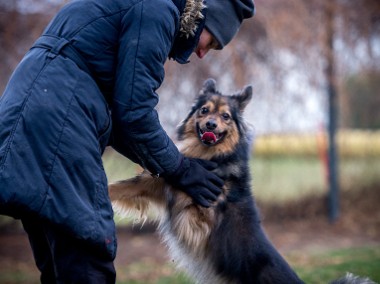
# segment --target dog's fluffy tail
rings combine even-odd
[[[357,276],[351,273],[347,273],[346,276],[343,277],[333,281],[329,284],[376,284],[376,283],[368,278],[365,278]]]

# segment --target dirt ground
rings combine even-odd
[[[363,188],[359,191],[346,191],[341,194],[340,211],[340,217],[335,223],[331,224],[326,216],[327,211],[325,198],[319,197],[312,197],[299,201],[281,205],[265,204],[258,203],[263,220],[263,225],[269,237],[282,254],[296,252],[321,251],[331,249],[372,245],[380,245],[380,185]],[[170,262],[167,256],[166,251],[158,236],[154,231],[154,225],[148,224],[141,228],[140,226],[118,228],[118,253],[115,263],[117,268],[127,267],[135,263],[150,263],[154,265]],[[29,280],[38,279],[38,272],[35,267],[31,251],[27,238],[18,223],[0,227],[0,274],[21,272],[27,275]],[[18,280],[10,280],[6,283],[32,283],[22,277]]]

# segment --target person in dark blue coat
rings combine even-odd
[[[161,126],[155,107],[159,101],[156,92],[164,78],[164,64],[168,57],[182,64],[187,62],[193,51],[201,58],[211,49],[221,49],[234,37],[243,19],[253,16],[254,4],[252,0],[204,0],[78,0],[69,3],[59,11],[16,68],[0,100],[0,213],[21,219],[29,238],[37,265],[41,272],[41,283],[115,283],[115,271],[113,263],[116,252],[115,226],[107,188],[107,180],[102,164],[101,156],[106,146],[110,145],[119,152],[155,175],[164,177],[170,183],[182,189],[201,205],[207,207],[219,194],[223,181],[211,171],[215,168],[214,163],[183,157]]]

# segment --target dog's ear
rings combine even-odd
[[[203,86],[201,90],[200,95],[204,94],[208,92],[216,93],[216,81],[214,79],[210,78],[203,83]]]
[[[247,86],[242,90],[240,94],[235,95],[236,100],[237,100],[240,111],[243,112],[245,108],[248,104],[252,98],[252,86],[248,85],[250,86]]]

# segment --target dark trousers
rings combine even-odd
[[[96,251],[94,247],[89,245],[83,241],[74,238],[68,235],[51,225],[37,219],[22,219],[23,226],[28,235],[34,256],[36,264],[41,273],[41,284],[48,284],[69,284],[114,284],[116,280],[116,274],[112,259],[108,256]]]

